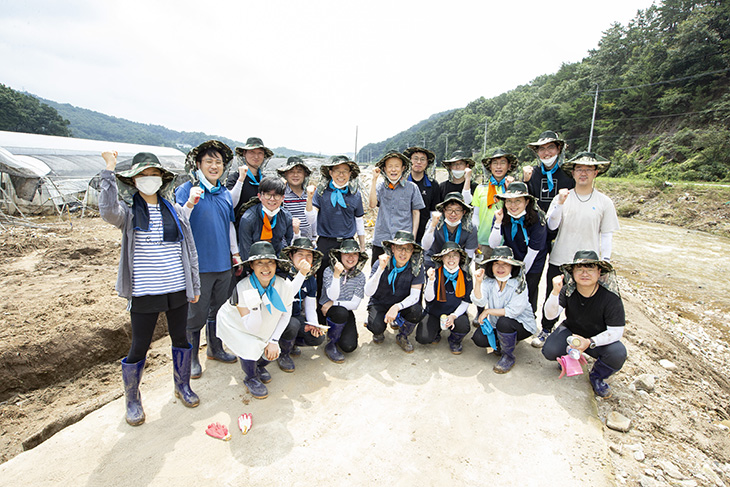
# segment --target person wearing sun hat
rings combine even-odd
[[[233,198],[236,221],[238,221],[243,212],[244,207],[248,201],[259,193],[259,185],[263,177],[263,171],[267,162],[274,154],[272,150],[265,146],[261,138],[255,137],[249,137],[244,146],[235,147],[235,153],[238,163],[238,171],[231,171],[228,175],[225,185],[231,192]]]
[[[527,184],[529,193],[536,197],[538,205],[546,213],[552,200],[557,195],[559,190],[564,188],[571,189],[575,186],[575,182],[562,168],[565,158],[566,143],[556,131],[548,130],[540,134],[537,141],[526,144],[537,156],[539,162],[536,166],[523,166],[523,181]]]
[[[358,334],[354,312],[359,306],[364,296],[365,276],[362,270],[368,259],[367,253],[361,250],[355,239],[345,239],[339,247],[330,250],[330,266],[324,271],[322,293],[320,300],[322,314],[325,318],[329,329],[327,333],[328,342],[325,348],[325,352],[329,359],[336,363],[343,363],[345,359],[344,353],[351,353],[357,348]]]
[[[395,150],[390,150],[377,162],[374,169],[369,198],[370,209],[378,208],[372,243],[372,260],[375,261],[383,252],[382,241],[393,237],[397,228],[410,228],[415,235],[419,226],[420,210],[425,206],[417,186],[413,183],[407,180],[411,165],[411,161],[406,156]],[[378,178],[382,174],[385,180],[378,183]]]
[[[291,277],[294,278],[299,269],[305,261],[309,265],[310,269],[301,287],[296,291],[292,305],[292,313],[289,324],[279,339],[280,354],[277,360],[280,369],[286,372],[293,372],[296,367],[291,356],[298,356],[301,352],[296,345],[296,341],[305,346],[317,346],[324,341],[324,332],[312,324],[317,324],[317,308],[316,295],[317,287],[315,275],[322,261],[322,253],[316,250],[314,245],[310,239],[305,237],[294,238],[293,243],[281,250],[281,258],[291,262]]]
[[[453,192],[462,193],[465,203],[470,204],[474,193],[477,187],[477,183],[471,180],[472,170],[476,164],[474,160],[469,157],[465,151],[458,150],[453,152],[451,158],[442,161],[442,165],[447,169],[448,175],[448,180],[440,184],[441,199],[444,200],[447,195]]]
[[[586,249],[593,250],[605,260],[610,260],[612,245],[612,234],[620,228],[616,211],[612,199],[595,189],[594,182],[596,177],[609,169],[610,162],[594,153],[581,152],[565,164],[564,169],[575,178],[575,189],[561,189],[549,208],[547,218],[548,230],[558,231],[548,260],[547,281],[548,294],[552,291],[552,279],[560,273],[560,266],[570,261],[577,250]],[[542,329],[536,340],[549,334],[556,322],[543,316]]]
[[[198,254],[201,288],[201,299],[188,308],[188,339],[193,347],[193,356],[191,364],[191,378],[196,379],[202,375],[202,368],[198,358],[201,329],[206,326],[207,345],[206,358],[227,363],[235,363],[236,357],[226,351],[216,336],[216,312],[229,296],[232,276],[232,265],[237,265],[241,262],[234,224],[233,203],[230,192],[220,183],[234,155],[227,145],[217,140],[209,140],[192,149],[186,157],[185,167],[191,179],[177,188],[175,192],[176,201],[182,205],[191,198],[200,199],[189,217]]]
[[[200,282],[198,270],[198,257],[188,217],[197,200],[193,197],[181,207],[168,199],[175,175],[162,166],[154,154],[145,152],[135,155],[130,170],[115,174],[118,153],[107,150],[101,154],[107,166],[100,174],[99,212],[103,220],[122,230],[121,250],[116,289],[119,295],[128,300],[132,334],[129,352],[121,362],[125,399],[125,420],[134,427],[146,421],[139,389],[147,354],[160,312],[165,312],[172,345],[174,393],[188,408],[199,405],[199,398],[190,388],[190,366],[193,350],[187,339],[186,331],[188,304],[196,302],[200,294]],[[117,198],[120,193],[127,196],[121,201]]]
[[[316,234],[314,231],[314,227],[310,225],[306,215],[307,200],[314,195],[308,196],[306,189],[312,171],[300,156],[292,156],[287,159],[286,165],[277,169],[278,175],[286,180],[286,187],[282,206],[290,212],[292,217],[298,219],[300,232],[303,237],[314,239]]]
[[[511,248],[504,246],[495,247],[491,257],[479,264],[480,268],[474,274],[474,284],[471,299],[474,304],[485,308],[478,317],[480,325],[473,334],[472,339],[477,346],[483,348],[490,346],[501,351],[501,357],[492,369],[496,373],[503,374],[509,372],[515,364],[515,348],[518,341],[528,338],[537,331],[537,325],[529,301],[524,278],[524,263],[515,259]],[[494,341],[494,331],[497,335]]]
[[[396,338],[398,345],[407,353],[413,353],[413,347],[408,338],[422,317],[421,290],[424,283],[423,251],[421,246],[416,243],[414,235],[408,231],[402,230],[395,233],[394,239],[382,241],[385,251],[372,266],[370,277],[365,285],[365,295],[369,297],[367,327],[373,334],[373,342],[377,344],[383,343],[385,329],[388,324],[399,329]]]
[[[325,163],[320,166],[320,181],[316,188],[312,185],[307,186],[308,198],[306,212],[309,224],[315,227],[317,236],[317,248],[324,254],[323,263],[318,272],[318,296],[321,296],[322,277],[324,270],[330,265],[329,258],[329,251],[339,246],[342,241],[357,236],[361,250],[365,250],[365,238],[364,211],[361,194],[359,190],[358,177],[360,170],[358,164],[343,155],[333,156]]]
[[[297,276],[291,281],[276,274],[278,272],[288,275],[291,261],[278,258],[270,242],[256,242],[251,247],[248,259],[243,262],[244,269],[250,271],[249,275],[237,283],[233,297],[221,307],[218,313],[218,335],[239,358],[246,377],[243,383],[255,399],[264,399],[269,395],[265,384],[271,381],[271,376],[265,367],[269,362],[278,358],[280,354],[279,340],[290,323],[294,295],[301,287],[311,269],[310,264],[306,261],[300,262]]]
[[[420,210],[419,224],[416,234],[416,241],[420,242],[425,232],[426,227],[431,217],[432,212],[436,212],[436,206],[441,200],[439,183],[435,179],[429,176],[429,168],[432,168],[435,161],[435,154],[431,151],[423,147],[415,146],[406,149],[403,154],[411,160],[411,170],[407,179],[415,184],[419,190],[425,207]]]
[[[437,267],[428,269],[427,274],[428,280],[426,284],[424,295],[426,302],[425,316],[418,325],[416,332],[416,342],[423,344],[439,343],[443,326],[451,330],[448,340],[451,352],[457,355],[462,353],[462,341],[470,329],[469,319],[466,312],[471,301],[472,283],[471,275],[469,271],[469,259],[465,251],[456,242],[445,242],[442,251],[432,256]],[[446,316],[446,323],[442,325],[440,321],[442,316]]]
[[[491,155],[482,159],[482,163],[484,171],[485,184],[480,184],[476,189],[471,203],[474,209],[473,218],[473,224],[478,230],[478,240],[479,248],[484,258],[488,258],[491,252],[489,241],[490,234],[495,212],[502,207],[502,203],[496,196],[505,192],[507,187],[515,179],[510,174],[518,164],[517,156],[499,148],[492,151]]]
[[[547,256],[547,247],[546,240],[547,230],[544,215],[537,205],[535,197],[529,194],[526,185],[522,182],[512,182],[505,192],[496,196],[504,204],[503,208],[495,212],[494,223],[489,240],[490,246],[495,247],[502,245],[511,248],[516,258],[524,262],[525,266],[525,275],[530,302],[533,312],[537,311],[538,288]]]
[[[437,205],[438,214],[434,214],[422,240],[422,245],[426,253],[426,267],[433,267],[432,256],[440,252],[447,241],[456,242],[467,254],[470,258],[474,257],[477,246],[477,232],[472,223],[472,216],[473,208],[465,202],[461,193],[454,192],[447,195],[442,202]]]
[[[627,356],[627,349],[620,340],[625,328],[625,311],[616,282],[615,273],[611,264],[606,259],[600,259],[594,250],[578,250],[570,261],[560,266],[562,274],[553,278],[553,289],[545,305],[544,310],[548,317],[557,319],[564,310],[566,318],[547,339],[541,352],[547,360],[555,360],[566,353],[566,344],[568,337],[573,336],[580,340],[580,345],[573,347],[596,359],[589,375],[589,380],[596,395],[606,398],[611,396],[610,387],[604,382],[607,378],[622,368]]]

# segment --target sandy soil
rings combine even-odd
[[[98,218],[72,219],[73,229],[67,223],[51,226],[49,230],[8,226],[0,232],[0,311],[5,319],[0,322],[0,431],[0,462],[5,462],[23,450],[32,448],[62,428],[122,394],[118,363],[129,347],[129,321],[124,302],[114,292],[120,232]],[[604,423],[610,412],[618,412],[631,419],[631,429],[626,433],[603,429],[617,483],[628,485],[730,485],[730,383],[722,366],[730,363],[727,327],[728,311],[705,315],[706,306],[663,287],[661,282],[638,271],[638,266],[626,259],[619,266],[624,297],[636,304],[634,314],[629,314],[625,338],[630,357],[624,369],[612,380],[613,398],[597,401],[599,419]],[[156,341],[148,360],[148,374],[167,363],[169,340]],[[634,381],[644,374],[655,379],[652,391]],[[658,363],[665,358],[677,367],[669,370]],[[159,337],[164,335],[164,323],[158,324]],[[43,225],[49,220],[35,220]],[[620,260],[620,244],[616,250]]]

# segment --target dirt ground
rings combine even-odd
[[[59,224],[57,219],[36,219],[34,223],[49,226],[44,229],[10,226],[0,229],[0,311],[3,317],[0,327],[0,463],[36,445],[62,428],[122,394],[118,361],[126,354],[129,344],[129,320],[124,301],[114,291],[119,251],[120,232],[99,218],[73,218]],[[620,271],[623,297],[640,304],[639,308],[649,320],[629,315],[625,337],[630,358],[623,370],[612,379],[613,398],[597,401],[599,418],[604,424],[610,412],[618,412],[632,420],[630,431],[623,433],[603,428],[617,482],[624,485],[730,485],[730,383],[727,369],[730,359],[727,309],[707,315],[701,302],[678,299],[676,294],[638,272],[626,261]],[[147,369],[152,371],[167,363],[169,340],[159,340],[149,355]],[[653,391],[646,381],[635,382],[642,374],[655,380]],[[670,360],[676,368],[664,368],[659,360]],[[162,322],[157,331],[162,338],[165,328]]]

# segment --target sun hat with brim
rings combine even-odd
[[[458,192],[452,192],[447,194],[442,202],[436,205],[436,210],[443,213],[445,208],[448,204],[456,202],[460,204],[464,209],[466,214],[467,213],[473,212],[473,207],[465,202],[464,199],[463,194]]]
[[[162,174],[163,185],[173,181],[175,177],[174,173],[164,168],[155,154],[147,152],[141,152],[134,156],[130,169],[117,173],[116,176],[120,181],[130,186],[135,187],[135,184],[133,178],[138,175],[146,169],[151,168],[158,169]]]
[[[385,163],[388,159],[395,158],[399,159],[403,164],[403,174],[407,175],[411,167],[411,163],[410,159],[403,154],[395,150],[389,150],[374,166],[378,168],[382,171],[386,170],[385,169]]]
[[[333,248],[329,251],[330,261],[332,267],[337,261],[341,261],[342,254],[358,253],[358,262],[355,267],[356,271],[355,273],[361,271],[364,267],[369,257],[366,252],[361,251],[359,244],[353,239],[346,239],[341,242],[339,247]]]
[[[224,167],[219,177],[219,180],[224,177],[233,158],[233,153],[229,147],[223,142],[216,140],[209,140],[202,143],[196,147],[190,150],[186,157],[185,166],[186,173],[190,176],[193,181],[197,182],[198,178],[196,174],[197,169],[198,169],[196,161],[199,154],[210,148],[214,149],[220,153],[224,163]]]
[[[564,273],[572,274],[573,267],[577,264],[596,264],[600,268],[602,273],[613,272],[613,267],[608,261],[600,260],[596,252],[592,250],[579,250],[574,255],[573,261],[560,266],[560,270]]]
[[[310,272],[307,276],[311,276],[315,274],[319,268],[322,262],[323,256],[322,252],[316,249],[311,239],[304,237],[300,237],[293,240],[291,245],[286,247],[281,250],[281,256],[287,260],[292,261],[292,255],[299,250],[304,250],[311,251],[313,255],[313,259]],[[292,271],[294,267],[292,262]]]
[[[530,194],[529,193],[527,185],[523,182],[517,181],[509,185],[504,193],[494,195],[496,199],[510,199],[514,198],[523,197],[527,198],[533,202],[536,202],[536,197]]]
[[[356,180],[360,172],[359,166],[353,161],[346,156],[342,155],[331,156],[328,161],[320,166],[320,172],[323,179],[330,180],[331,178],[330,173],[330,169],[342,164],[347,164],[351,170],[350,181]]]
[[[467,253],[465,251],[457,242],[448,241],[444,243],[441,251],[433,255],[432,256],[432,260],[440,264],[442,264],[444,257],[451,252],[455,251],[459,253],[461,257],[459,266],[463,269],[468,269],[470,260]]]
[[[263,149],[265,159],[271,158],[274,154],[272,150],[265,146],[261,138],[255,137],[251,137],[247,139],[245,146],[239,146],[235,148],[236,155],[241,156],[239,157],[244,158],[244,151],[248,150],[257,149]]]
[[[463,161],[466,163],[467,167],[472,168],[476,165],[475,161],[468,156],[467,152],[459,150],[453,152],[451,158],[446,160],[442,160],[442,165],[448,169],[450,168],[451,164],[459,161]]]
[[[481,162],[484,168],[485,172],[491,172],[491,164],[493,160],[498,158],[503,157],[507,159],[510,165],[507,171],[508,173],[513,171],[518,164],[518,160],[517,156],[511,153],[506,152],[502,148],[498,148],[493,151],[491,155],[482,159]]]
[[[583,151],[579,153],[574,157],[563,164],[562,169],[567,173],[571,175],[576,164],[596,166],[598,171],[596,175],[600,175],[604,173],[609,169],[611,162],[604,158],[592,152]]]
[[[494,278],[494,274],[492,270],[493,263],[497,261],[503,262],[513,265],[511,273],[513,278],[518,276],[524,266],[524,263],[514,258],[514,255],[512,249],[506,246],[500,246],[493,249],[492,255],[488,258],[478,263],[477,265],[485,269],[485,273],[489,278]]]
[[[392,245],[401,245],[412,244],[414,247],[414,252],[422,252],[423,248],[417,243],[415,237],[411,232],[401,230],[396,232],[393,238],[389,240],[382,240],[383,248],[390,250]]]
[[[403,151],[403,155],[410,159],[415,153],[419,152],[424,153],[427,157],[427,166],[431,164],[435,161],[435,153],[429,150],[419,146],[410,147]]]
[[[263,260],[267,259],[274,260],[278,268],[288,273],[292,264],[289,260],[279,259],[276,255],[273,245],[269,242],[263,241],[252,243],[249,250],[249,258],[242,263],[244,270],[250,268],[252,262],[259,260]]]
[[[536,153],[538,147],[552,142],[557,145],[560,153],[562,153],[565,146],[565,141],[560,138],[559,134],[553,131],[548,130],[541,133],[539,136],[537,141],[526,145]]]
[[[305,177],[309,177],[311,175],[312,171],[307,165],[301,157],[296,156],[292,156],[287,159],[286,165],[282,167],[276,169],[276,170],[280,177],[285,177],[286,172],[287,172],[295,167],[300,166],[304,169],[305,173]]]

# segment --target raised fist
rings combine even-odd
[[[383,254],[379,256],[379,268],[381,269],[385,269],[387,265],[389,258],[390,257],[386,254]]]
[[[195,205],[199,202],[200,198],[204,191],[204,189],[199,186],[195,186],[190,189],[190,191],[188,201],[191,205]]]
[[[569,194],[569,189],[565,188],[563,188],[559,190],[558,197],[558,204],[563,204],[566,200]]]
[[[479,268],[474,272],[473,277],[475,281],[479,281],[479,282],[483,281],[484,277],[485,271],[483,268]]]
[[[246,164],[243,164],[238,167],[239,176],[239,180],[244,181],[247,175],[248,168]]]
[[[427,272],[427,276],[430,281],[436,280],[435,279],[435,269],[433,268],[429,268]]]
[[[526,182],[530,180],[532,176],[533,171],[533,167],[531,166],[525,166],[522,168],[523,172],[523,182]]]
[[[559,275],[554,277],[552,281],[553,285],[553,288],[552,293],[556,295],[558,295],[563,287],[563,283],[564,279],[563,275]]]
[[[333,271],[333,275],[335,279],[339,279],[340,277],[345,271],[344,265],[340,262],[338,260],[334,266]]]
[[[117,159],[118,153],[117,151],[104,151],[101,155],[106,163],[106,170],[114,171],[117,163]]]

